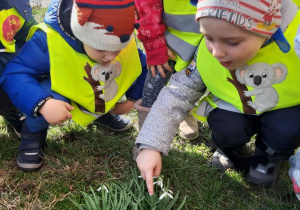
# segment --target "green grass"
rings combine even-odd
[[[160,188],[156,187],[155,196],[150,197],[147,192],[144,181],[137,177],[139,173],[135,163],[132,159],[131,152],[133,144],[137,135],[136,123],[134,128],[126,132],[120,133],[113,133],[106,129],[100,129],[94,125],[85,128],[71,121],[66,122],[62,127],[55,126],[50,128],[47,140],[48,144],[43,168],[39,172],[27,173],[19,171],[16,165],[17,148],[20,142],[7,127],[4,121],[0,121],[1,132],[0,137],[0,188],[1,194],[0,209],[95,209],[90,207],[98,202],[101,208],[104,204],[108,207],[99,209],[119,209],[111,206],[128,206],[128,209],[166,209],[166,206],[171,205],[173,209],[177,209],[183,203],[183,209],[298,209],[299,203],[292,192],[292,184],[288,176],[288,163],[284,164],[278,182],[268,188],[251,185],[245,181],[243,175],[233,170],[229,170],[224,173],[217,170],[209,164],[212,153],[213,145],[209,137],[209,130],[205,124],[198,124],[202,135],[192,142],[186,142],[176,136],[169,155],[163,159],[163,166],[162,175],[166,186],[179,198],[170,199],[166,198],[162,200],[158,199],[163,192]],[[134,110],[127,116],[136,121],[137,116]],[[97,189],[104,185],[108,187],[109,193]]]
[[[119,133],[113,133],[106,129],[98,128],[94,125],[84,128],[70,121],[65,123],[62,127],[55,126],[50,128],[47,139],[48,146],[45,152],[45,162],[43,167],[39,172],[27,173],[21,172],[16,165],[17,149],[20,141],[0,117],[0,209],[133,209],[179,209],[235,209],[299,209],[299,202],[293,193],[291,181],[288,176],[289,166],[287,162],[283,165],[279,180],[269,188],[252,185],[246,182],[243,175],[233,170],[229,170],[224,173],[217,170],[209,164],[214,146],[210,138],[210,132],[206,124],[199,123],[200,136],[194,141],[190,142],[183,141],[180,137],[176,136],[169,155],[163,159],[163,166],[162,175],[166,188],[174,192],[174,199],[165,198],[159,201],[162,191],[159,187],[155,187],[155,195],[150,197],[147,192],[144,181],[137,177],[139,173],[135,163],[132,159],[131,151],[137,134],[137,113],[133,111],[127,116],[135,122],[135,127],[127,132]],[[34,13],[39,22],[42,20],[44,9],[35,9]],[[96,191],[101,186],[105,186],[110,190],[107,194],[105,190]]]

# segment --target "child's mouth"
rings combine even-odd
[[[232,64],[230,63],[232,62],[220,62],[221,65],[227,67]]]

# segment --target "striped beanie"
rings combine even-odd
[[[71,29],[75,37],[84,43],[98,50],[115,51],[121,50],[127,46],[132,37],[135,25],[135,7],[134,0],[120,0],[116,1],[108,0],[74,0],[71,17]]]
[[[197,6],[196,21],[203,17],[212,17],[224,20],[228,22],[236,25],[242,28],[252,32],[258,35],[274,39],[282,51],[288,52],[290,48],[289,44],[284,37],[284,36],[280,27],[282,20],[281,12],[282,0],[199,0]]]

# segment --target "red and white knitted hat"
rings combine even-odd
[[[198,0],[196,17],[196,21],[199,21],[199,19],[205,17],[209,17],[221,19],[238,26],[244,29],[252,32],[258,35],[270,38],[275,41],[279,48],[284,52],[288,52],[291,48],[289,43],[285,38],[283,32],[287,27],[289,23],[294,17],[297,11],[297,6],[290,0],[218,0]]]
[[[281,9],[281,0],[199,0],[197,6],[196,21],[203,17],[212,17],[224,20],[257,34],[267,37],[271,37],[279,28],[282,20],[280,9]]]
[[[73,5],[71,17],[71,28],[74,36],[84,43],[98,50],[117,51],[126,47],[131,39],[135,24],[135,7],[134,0],[120,0],[116,1],[106,0],[75,0]]]

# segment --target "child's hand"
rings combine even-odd
[[[149,194],[149,195],[153,195],[154,192],[153,187],[153,176],[159,176],[161,172],[162,163],[161,159],[161,155],[158,151],[151,149],[143,149],[139,154],[136,160],[137,164],[138,167],[141,173],[141,175],[146,182]]]
[[[151,71],[152,72],[152,76],[155,77],[156,77],[156,73],[155,69],[157,68],[162,77],[165,78],[166,76],[164,72],[164,68],[165,69],[170,72],[172,72],[173,71],[171,67],[169,65],[167,61],[166,63],[165,63],[161,65],[147,65],[147,69]],[[167,53],[169,57],[169,58],[174,60],[175,58],[176,60],[176,55],[168,48],[167,47],[168,51]]]
[[[134,102],[130,100],[125,100],[127,101],[121,102],[116,103],[115,108],[108,113],[119,115],[122,115],[127,113],[133,109],[134,107]]]
[[[60,125],[65,121],[72,118],[72,114],[69,111],[74,109],[71,105],[63,101],[54,99],[48,99],[50,100],[46,101],[39,111],[42,116],[43,114],[43,116],[48,123],[52,125]]]

